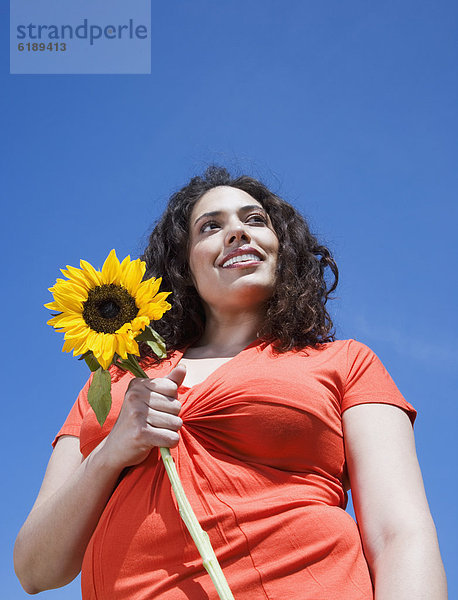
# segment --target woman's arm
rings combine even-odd
[[[177,445],[182,422],[178,415],[181,406],[175,396],[186,372],[184,366],[178,366],[166,377],[153,380],[145,379],[133,379],[130,383],[118,418],[111,432],[84,461],[79,449],[79,438],[63,435],[58,441],[52,455],[36,502],[17,538],[14,551],[14,560],[16,573],[24,589],[31,594],[65,585],[74,579],[80,571],[85,550],[99,519],[123,469],[141,463],[155,446],[173,447]]]
[[[79,573],[85,550],[94,529],[119,476],[120,472],[105,461],[102,450],[103,442],[83,462],[79,447],[79,439],[71,436],[62,436],[58,441],[49,462],[40,492],[30,514],[18,535],[14,550],[14,560],[16,573],[27,594],[34,594],[45,590],[63,586],[73,580]]]
[[[364,549],[374,583],[376,600],[447,600],[447,586],[434,523],[431,516],[416,453],[412,426],[406,413],[398,407],[382,404],[364,404],[349,408],[343,414],[343,425],[346,455],[355,512],[361,534]]]

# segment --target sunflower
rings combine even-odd
[[[70,266],[61,270],[66,279],[57,279],[56,284],[48,290],[53,294],[54,300],[44,306],[58,313],[47,322],[57,330],[65,333],[63,351],[71,352],[75,355],[92,353],[103,369],[108,369],[115,355],[127,360],[129,354],[139,355],[138,343],[135,338],[149,325],[150,321],[160,319],[171,306],[166,300],[170,292],[158,293],[162,278],[153,278],[142,281],[147,265],[139,259],[131,261],[129,255],[120,263],[113,249],[98,272],[88,261],[80,260],[80,269]]]

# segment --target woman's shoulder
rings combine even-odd
[[[377,359],[376,355],[367,345],[352,338],[348,339],[340,339],[311,346],[296,348],[285,351],[277,350],[275,342],[263,344],[253,348],[251,351],[259,356],[260,360],[270,364],[278,362],[285,364],[294,363],[299,369],[303,360],[307,361],[310,366],[315,365],[319,370],[324,369],[328,371],[337,372],[343,377],[354,367],[358,368],[358,365],[369,364]]]
[[[322,345],[324,350],[331,352],[333,351],[340,352],[344,351],[347,352],[359,354],[361,353],[366,354],[372,354],[374,353],[372,349],[364,343],[360,341],[353,338],[346,339],[339,339],[329,342],[323,343]]]
[[[337,339],[332,341],[320,343],[314,345],[296,349],[291,352],[295,353],[299,353],[307,356],[312,355],[324,355],[329,357],[334,355],[367,356],[375,354],[371,348],[364,343],[352,338],[346,339]],[[274,343],[270,345],[274,348]]]
[[[349,370],[354,365],[368,363],[378,360],[378,356],[369,346],[362,342],[353,338],[340,339],[318,345],[316,353],[323,353],[330,361],[333,357],[337,361],[345,365]]]

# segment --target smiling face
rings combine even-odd
[[[247,193],[237,188],[222,186],[211,189],[200,198],[192,210],[190,223],[189,264],[195,287],[206,306],[218,309],[238,310],[258,308],[271,296],[274,288],[279,243],[269,217],[261,204]]]

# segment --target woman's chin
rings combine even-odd
[[[226,308],[233,310],[256,309],[257,306],[261,310],[266,301],[272,296],[273,290],[273,286],[253,281],[251,282],[244,282],[239,280],[228,286],[224,286],[217,295],[212,294],[212,298],[209,298],[207,303],[222,311]]]

